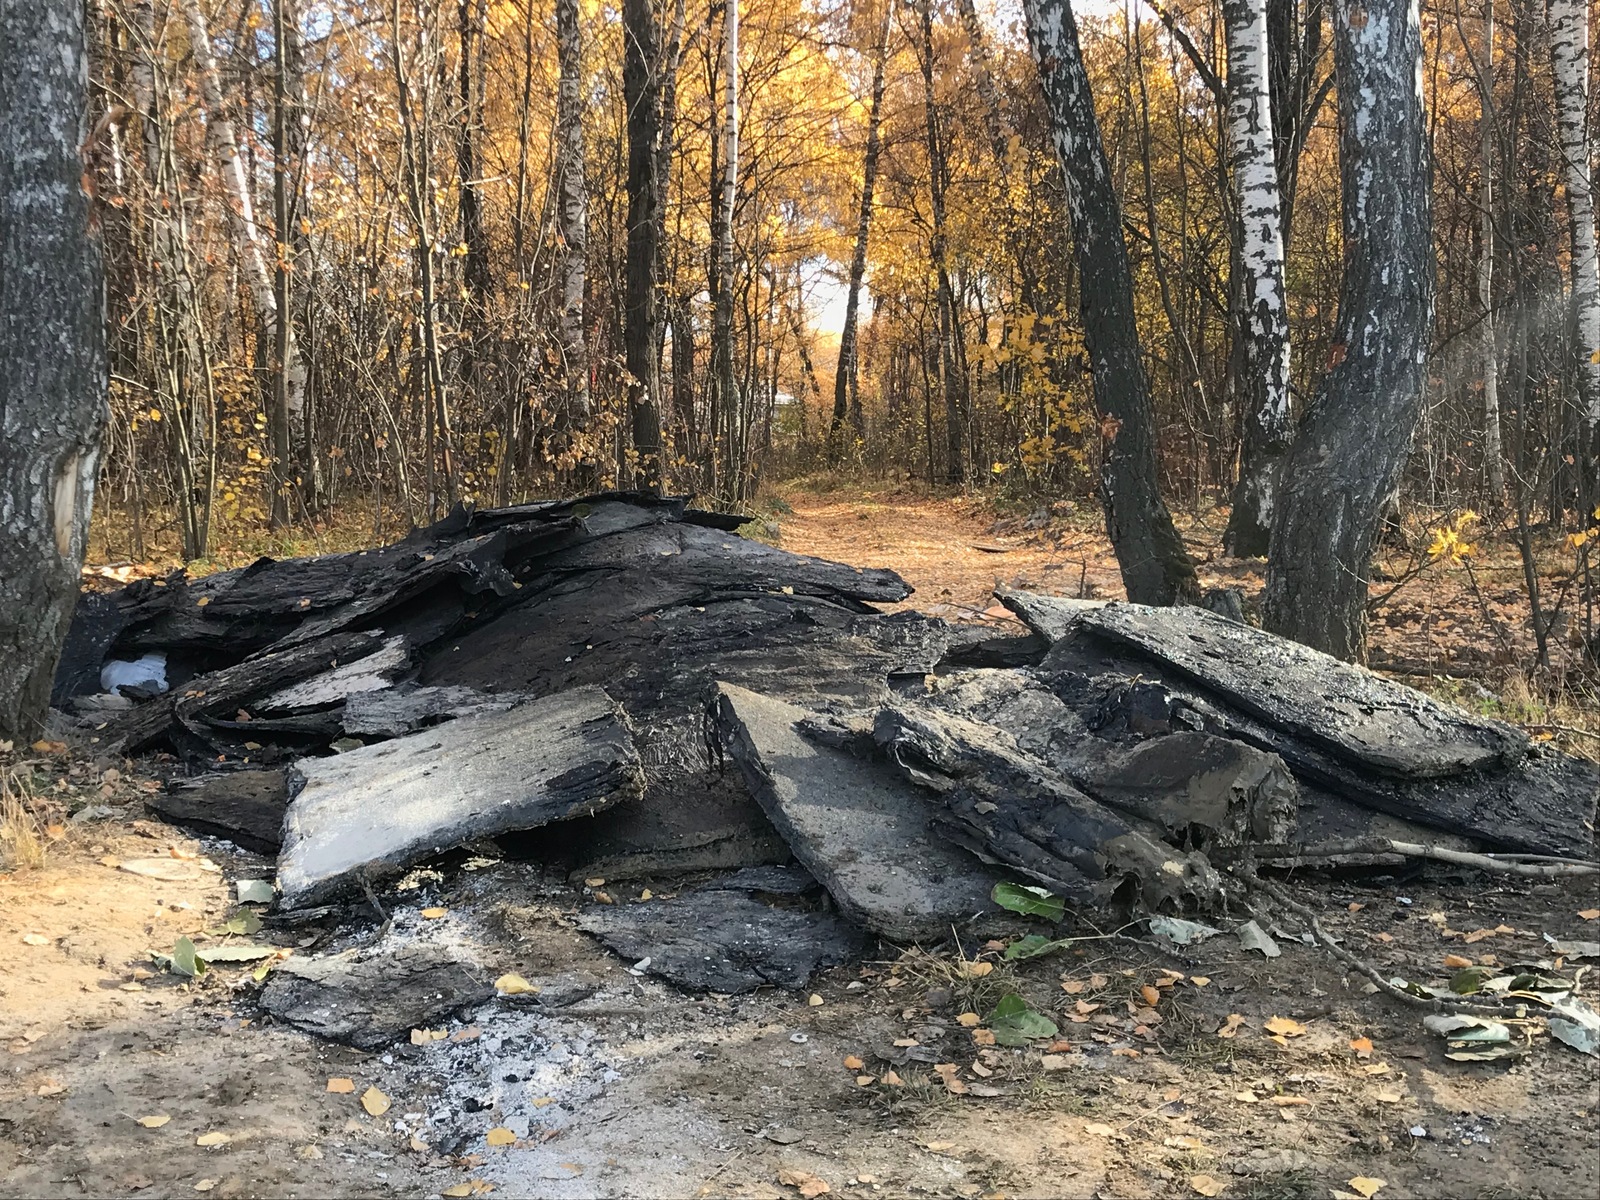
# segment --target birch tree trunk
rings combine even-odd
[[[584,148],[582,78],[582,45],[578,0],[556,0],[555,9],[559,71],[556,139],[558,157],[556,179],[558,229],[564,246],[559,334],[566,380],[565,423],[573,430],[586,426],[590,411],[589,371],[585,332],[584,308],[587,276],[587,193]]]
[[[714,298],[712,351],[719,409],[727,422],[722,433],[726,455],[725,485],[733,499],[742,499],[742,481],[745,464],[740,461],[741,407],[735,373],[733,338],[734,276],[734,244],[733,229],[738,182],[739,144],[739,0],[725,0],[723,81],[724,89],[723,138],[720,220],[717,247],[718,267],[718,287]]]
[[[1585,0],[1550,0],[1551,42],[1557,112],[1571,239],[1571,287],[1577,337],[1576,351],[1581,408],[1589,458],[1582,468],[1583,504],[1587,508],[1595,501],[1596,455],[1600,453],[1600,337],[1600,265],[1597,261],[1595,217],[1587,125],[1589,81],[1589,17]]]
[[[281,403],[283,410],[269,414],[269,424],[282,427],[282,437],[276,427],[269,430],[274,450],[272,485],[274,506],[288,484],[289,460],[279,457],[278,447],[304,443],[306,373],[288,313],[279,313],[273,272],[268,270],[266,243],[256,220],[253,196],[231,120],[227,117],[218,67],[211,44],[206,17],[198,0],[182,0],[199,86],[208,135],[228,202],[224,205],[251,298],[264,332],[282,352],[273,369],[281,375],[281,390],[275,381],[273,409]],[[281,337],[278,332],[280,316],[285,326]]]
[[[625,366],[629,376],[628,393],[633,459],[629,473],[639,485],[659,490],[663,480],[659,405],[658,316],[656,288],[659,188],[656,153],[660,119],[658,63],[659,31],[652,0],[623,0],[622,17],[625,46],[623,78],[627,123],[627,188],[628,202],[624,300]]]
[[[1416,432],[1433,311],[1434,281],[1430,168],[1422,87],[1422,51],[1417,0],[1335,0],[1332,16],[1339,113],[1344,272],[1333,349],[1338,359],[1309,405],[1283,473],[1270,548],[1263,617],[1266,628],[1347,660],[1364,656],[1370,563],[1382,510],[1393,494]]]
[[[1491,505],[1497,508],[1504,500],[1505,487],[1498,382],[1497,336],[1493,300],[1494,229],[1493,188],[1495,113],[1493,94],[1493,59],[1495,36],[1494,0],[1483,0],[1484,10],[1481,47],[1474,61],[1476,87],[1479,95],[1480,177],[1477,201],[1480,221],[1480,241],[1476,283],[1480,312],[1479,351],[1484,411],[1484,465]]]
[[[874,196],[881,146],[881,118],[885,83],[888,42],[893,10],[892,0],[882,0],[883,7],[873,51],[873,73],[857,231],[851,262],[844,323],[840,336],[832,412],[828,434],[829,459],[837,460],[858,368],[857,348],[860,293],[864,278]],[[858,420],[854,433],[859,439],[865,432]]]
[[[1101,422],[1103,449],[1100,482],[1108,535],[1115,549],[1128,598],[1137,603],[1164,605],[1199,596],[1194,566],[1160,495],[1151,402],[1138,344],[1129,267],[1120,210],[1100,134],[1069,0],[1024,0],[1024,12],[1056,150],[1067,181],[1068,206],[1080,276],[1079,288],[1086,347],[1092,364],[1094,395]]]
[[[1280,198],[1269,87],[1265,0],[1222,0],[1227,35],[1229,139],[1233,156],[1233,180],[1238,208],[1239,259],[1244,306],[1239,332],[1244,338],[1244,369],[1237,393],[1245,409],[1240,471],[1223,540],[1225,552],[1236,557],[1264,555],[1268,548],[1280,470],[1293,438],[1289,390],[1290,346],[1286,304]]]
[[[0,739],[30,741],[39,736],[48,707],[56,664],[78,596],[106,409],[105,315],[100,252],[80,148],[87,140],[88,57],[82,0],[0,0],[0,225]]]

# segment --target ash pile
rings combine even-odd
[[[819,967],[849,960],[877,938],[901,943],[1018,932],[1016,906],[996,901],[1021,882],[1085,912],[1114,907],[1126,918],[1240,915],[1241,881],[1277,863],[1394,863],[1398,856],[1519,864],[1593,857],[1600,770],[1491,721],[1210,611],[1000,594],[1031,632],[1016,636],[873,606],[904,601],[912,590],[895,574],[802,557],[738,535],[739,519],[644,494],[613,493],[497,510],[463,511],[380,550],[256,564],[195,580],[177,574],[82,598],[57,680],[55,701],[110,747],[169,751],[192,769],[149,803],[162,819],[276,856],[279,915],[366,904],[388,882],[463,845],[540,862],[575,879],[688,879],[670,899],[584,906],[577,925],[670,982],[722,992],[800,985]],[[280,989],[317,989],[315,960],[290,970]],[[484,991],[468,974],[433,990],[469,1002]]]

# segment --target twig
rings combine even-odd
[[[1483,870],[1535,878],[1573,877],[1600,874],[1600,864],[1580,860],[1544,856],[1531,860],[1532,856],[1501,856],[1398,841],[1380,837],[1370,837],[1302,846],[1290,845],[1254,845],[1242,849],[1261,861],[1290,860],[1294,864],[1311,859],[1323,859],[1355,854],[1385,854],[1411,858],[1430,859]]]
[[[1525,1013],[1525,1006],[1485,1004],[1463,998],[1446,1000],[1438,998],[1418,996],[1393,985],[1373,966],[1339,945],[1325,929],[1313,910],[1292,899],[1284,890],[1258,877],[1250,864],[1241,864],[1233,873],[1250,889],[1259,891],[1291,911],[1309,924],[1318,941],[1336,960],[1367,978],[1381,992],[1405,1004],[1435,1012],[1464,1012],[1506,1017]]]

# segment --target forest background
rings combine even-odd
[[[340,527],[371,543],[432,519],[457,500],[496,505],[557,492],[648,483],[754,512],[773,482],[818,473],[976,492],[1001,508],[1095,498],[1118,422],[1096,410],[1066,188],[1021,11],[1010,4],[818,0],[622,0],[105,0],[91,7],[92,165],[106,256],[111,401],[96,519],[99,559],[223,561]],[[1429,0],[1420,11],[1436,298],[1417,436],[1387,516],[1379,594],[1436,564],[1456,568],[1499,658],[1563,672],[1595,665],[1593,417],[1574,265],[1552,18],[1596,21],[1586,4],[1540,0]],[[1250,433],[1248,248],[1237,129],[1230,136],[1230,11],[1220,0],[1077,4],[1078,30],[1129,259],[1140,358],[1151,389],[1161,493],[1205,552],[1263,553],[1267,546],[1220,536]],[[1267,0],[1266,78],[1280,209],[1288,397],[1301,410],[1346,351],[1336,330],[1344,268],[1337,90],[1327,0]],[[1499,554],[1510,589],[1481,587],[1472,565]]]

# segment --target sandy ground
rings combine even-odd
[[[198,983],[159,971],[150,958],[186,935],[203,945],[242,940],[224,932],[237,880],[271,874],[268,861],[143,819],[140,800],[151,765],[108,760],[81,746],[8,760],[31,779],[45,840],[45,865],[0,874],[0,1194],[8,1196],[313,1196],[766,1197],[841,1196],[1177,1197],[1214,1194],[1245,1200],[1318,1200],[1338,1194],[1392,1197],[1589,1197],[1600,1193],[1600,1064],[1538,1036],[1515,1064],[1448,1062],[1416,1012],[1372,994],[1321,950],[1300,943],[1297,918],[1277,916],[1282,958],[1267,960],[1224,935],[1176,955],[1070,918],[1064,933],[1084,939],[1028,964],[1005,964],[995,946],[879,947],[866,963],[817,977],[812,995],[689,996],[635,973],[570,924],[584,891],[492,855],[419,873],[379,895],[389,921],[364,908],[316,926],[268,927],[248,939],[301,955],[433,941],[473,953],[488,976],[517,971],[545,992],[492,1000],[439,1026],[448,1037],[368,1055],[275,1025],[254,1006],[253,965],[217,966]],[[1347,944],[1386,972],[1441,983],[1447,954],[1508,964],[1548,958],[1543,936],[1600,939],[1600,888],[1570,884],[1507,887],[1409,874],[1295,880],[1297,892]],[[1115,595],[1114,564],[1092,544],[1000,534],[956,500],[921,509],[875,500],[804,507],[782,521],[785,547],[900,569],[919,589],[919,606],[983,611],[995,579],[1076,594],[1081,582]],[[990,1043],[987,1014],[1013,989],[1057,1023],[1056,1038],[1014,1050]],[[631,882],[617,903],[654,903],[678,883]],[[104,806],[103,821],[71,821],[87,804]]]

